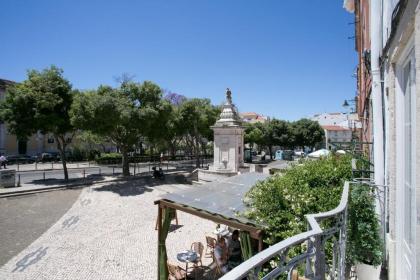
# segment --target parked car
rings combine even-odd
[[[9,165],[16,164],[22,164],[33,163],[36,161],[36,157],[34,157],[26,155],[11,155],[6,157],[7,161],[7,164],[11,164]]]
[[[305,152],[300,150],[295,150],[294,153],[295,157],[296,156],[302,157],[305,156]]]
[[[58,153],[53,153],[53,152],[51,153],[42,153],[40,156],[39,160],[42,162],[48,162],[59,161],[60,159],[60,157]]]

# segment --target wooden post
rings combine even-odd
[[[159,255],[160,249],[159,240],[161,232],[162,222],[162,209],[159,203],[158,206],[158,215],[157,222],[158,240],[158,256],[157,260],[158,264],[157,263],[158,275],[158,279],[160,279],[160,269],[159,264],[160,266],[160,261]]]
[[[260,235],[258,241],[258,252],[261,252],[263,249],[263,240],[262,235]]]

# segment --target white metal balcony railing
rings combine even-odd
[[[295,235],[272,246],[262,251],[233,269],[222,277],[221,280],[232,280],[248,278],[249,279],[259,279],[258,275],[261,271],[263,265],[271,262],[276,259],[277,265],[269,271],[265,271],[264,276],[260,276],[261,279],[274,279],[282,275],[286,276],[288,280],[292,279],[293,270],[300,266],[304,266],[304,278],[321,280],[326,278],[343,280],[345,276],[346,227],[347,219],[347,211],[349,191],[349,182],[345,182],[340,202],[336,208],[330,211],[322,213],[306,215],[308,226],[308,231]],[[325,245],[328,240],[332,243],[332,260],[328,261],[326,259]],[[306,248],[306,252],[292,257],[289,253],[292,249],[297,247]],[[321,225],[320,222],[326,222],[326,229]]]

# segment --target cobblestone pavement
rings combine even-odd
[[[4,264],[38,238],[64,215],[71,207],[78,198],[81,190],[77,190],[55,191],[56,192],[41,193],[19,197],[0,198],[0,266]]]
[[[0,279],[115,279],[157,279],[157,233],[154,229],[157,215],[157,207],[153,203],[161,194],[179,189],[191,188],[195,186],[179,184],[166,184],[156,185],[150,180],[134,181],[99,184],[82,190],[81,194],[72,207],[47,231],[38,239],[0,268]],[[170,232],[167,240],[168,256],[171,261],[176,262],[176,253],[189,248],[192,242],[200,241],[205,245],[205,234],[212,231],[215,225],[211,222],[197,217],[180,212],[178,216],[180,225]],[[209,264],[210,259],[204,258],[204,264]]]

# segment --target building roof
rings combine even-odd
[[[340,126],[328,125],[322,125],[324,126],[320,126],[324,129],[328,131],[347,131],[351,129],[348,128]]]
[[[254,228],[264,228],[264,226],[259,224],[255,221],[248,219],[241,214],[247,210],[247,206],[244,202],[244,196],[258,181],[263,180],[269,176],[267,174],[257,173],[244,173],[233,177],[229,177],[222,181],[215,181],[187,190],[183,190],[163,195],[160,200],[155,202],[155,204],[168,202],[173,205],[177,205],[180,210],[189,209],[191,214],[206,213],[207,218],[212,216]]]
[[[239,114],[242,116],[257,116],[260,115],[254,112],[244,112]]]
[[[260,118],[264,118],[266,117],[262,115],[255,112],[243,112],[245,113],[240,113],[240,115],[242,118],[249,117]]]
[[[15,82],[8,80],[4,79],[0,79],[0,88],[4,88],[3,89],[7,87],[8,86],[15,84]]]

